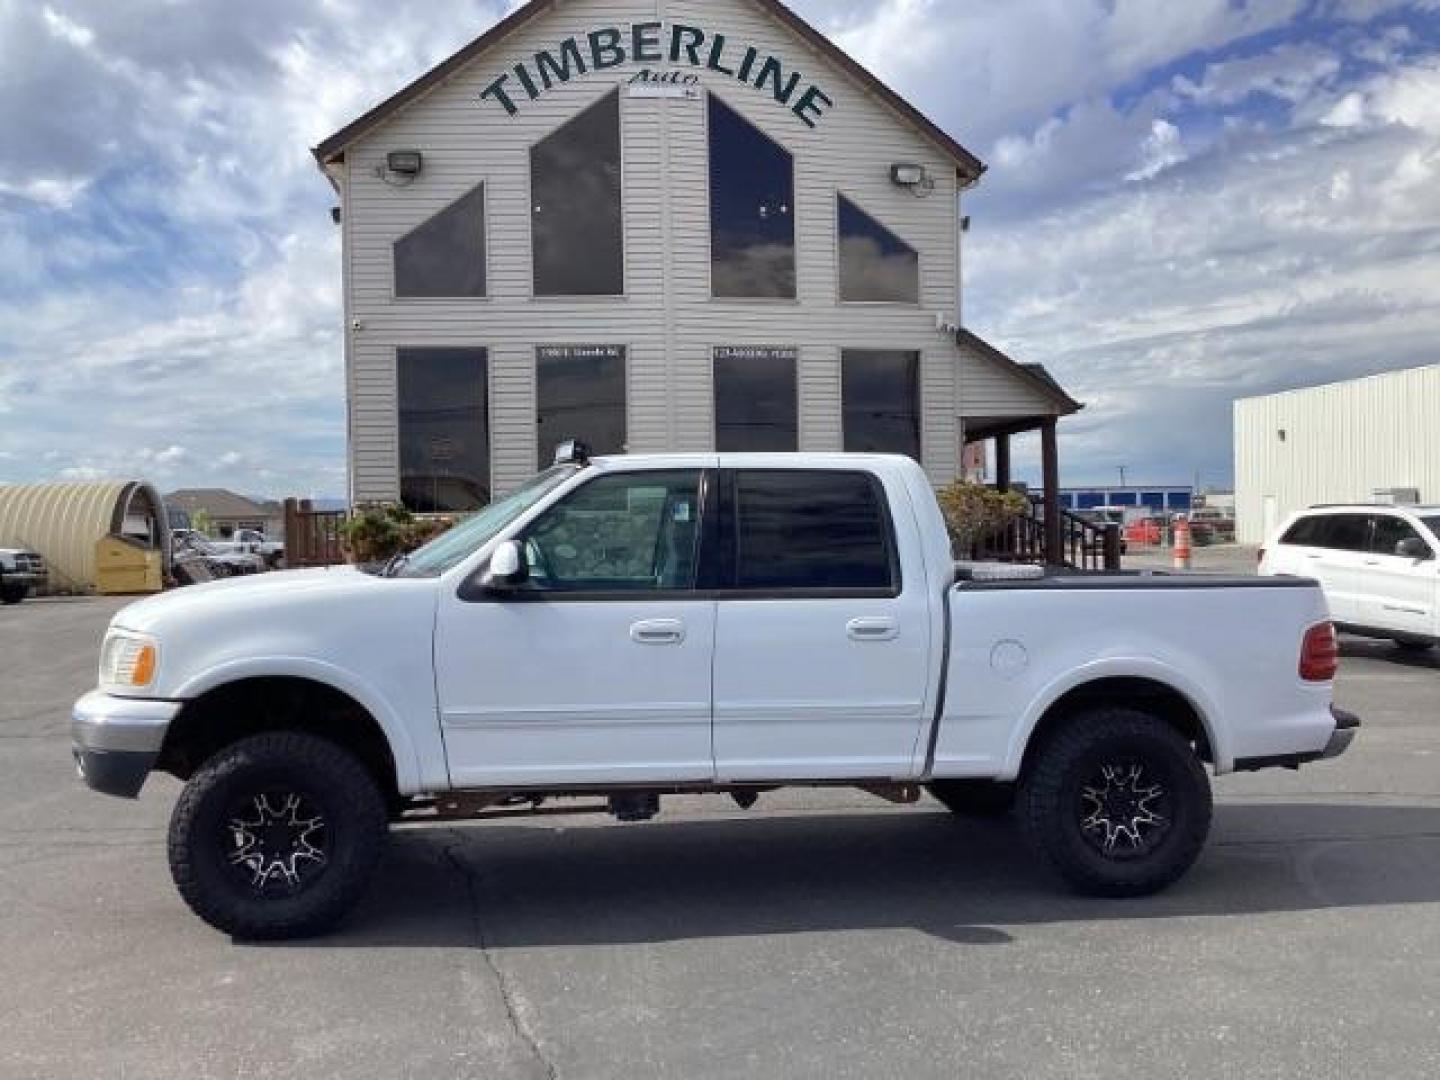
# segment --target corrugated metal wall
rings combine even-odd
[[[1237,527],[1241,542],[1261,543],[1290,513],[1316,503],[1370,502],[1376,489],[1418,488],[1422,502],[1440,503],[1440,365],[1431,365],[1352,381],[1237,401],[1234,410]]]
[[[900,348],[920,351],[923,462],[936,482],[951,480],[958,470],[961,363],[954,339],[936,330],[936,314],[957,320],[958,224],[955,166],[936,147],[750,0],[573,0],[526,27],[349,149],[346,160],[344,220],[348,314],[362,329],[348,330],[352,487],[357,500],[398,498],[396,349],[414,345],[484,346],[489,349],[493,485],[502,491],[535,471],[535,347],[540,344],[604,343],[628,346],[628,443],[634,452],[709,450],[714,446],[711,349],[721,344],[797,346],[801,449],[823,451],[842,447],[840,348]],[[705,102],[621,97],[627,296],[576,300],[531,298],[528,150],[531,146],[644,65],[631,64],[561,83],[510,118],[478,95],[497,74],[574,33],[651,19],[692,23],[736,42],[769,50],[819,84],[836,102],[814,131],[765,92],[702,69],[703,84],[795,155],[798,297],[795,302],[716,300],[710,296],[708,157]],[[487,185],[489,298],[473,300],[396,300],[393,295],[391,250],[394,241],[484,179]],[[836,192],[851,196],[921,253],[920,305],[838,303]],[[422,149],[426,170],[411,189],[390,188],[374,174],[387,150]],[[930,198],[918,198],[890,182],[890,164],[922,162],[938,183]]]
[[[64,591],[91,591],[96,583],[96,542],[120,528],[126,508],[133,504],[150,515],[164,514],[161,499],[152,486],[139,481],[103,481],[44,483],[0,487],[0,546],[25,548],[42,554],[48,565],[51,588]],[[162,515],[157,523],[162,532],[167,525]]]

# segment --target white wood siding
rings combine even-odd
[[[1292,512],[1319,503],[1369,502],[1378,489],[1416,488],[1422,502],[1440,505],[1440,365],[1432,365],[1362,379],[1237,401],[1234,408],[1235,481],[1238,540],[1258,544]]]
[[[360,325],[348,331],[353,493],[358,500],[398,498],[395,354],[403,346],[468,345],[489,348],[493,486],[509,488],[535,470],[535,346],[548,343],[615,343],[628,348],[628,432],[631,451],[702,450],[713,447],[712,346],[731,344],[794,345],[798,350],[801,449],[832,450],[841,447],[840,348],[902,348],[921,352],[923,462],[938,484],[958,473],[961,358],[953,339],[936,330],[936,316],[957,319],[959,253],[955,167],[943,152],[750,0],[571,0],[527,26],[348,148],[344,189],[348,317]],[[528,148],[642,67],[634,63],[574,79],[530,102],[517,90],[517,117],[478,97],[495,76],[575,33],[654,19],[690,23],[772,53],[823,89],[835,102],[813,131],[767,92],[700,68],[703,85],[789,150],[796,160],[797,302],[715,300],[710,297],[706,103],[694,100],[621,98],[627,294],[622,298],[568,299],[532,298]],[[488,299],[399,301],[393,297],[392,242],[483,180],[487,184]],[[921,253],[921,304],[842,305],[837,298],[836,192],[848,194]],[[393,149],[419,149],[425,154],[423,175],[409,188],[388,187],[374,172]],[[890,164],[922,162],[937,182],[932,196],[919,199],[889,181]]]

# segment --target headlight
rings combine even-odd
[[[104,687],[143,688],[154,680],[158,657],[157,643],[152,637],[132,632],[112,629],[107,634],[102,647],[98,682]]]

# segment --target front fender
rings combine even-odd
[[[174,696],[182,700],[190,700],[226,685],[249,679],[270,678],[299,678],[323,684],[350,697],[367,710],[380,726],[389,744],[396,765],[398,786],[401,794],[413,794],[446,786],[449,779],[442,774],[438,779],[426,775],[422,759],[403,717],[375,687],[346,669],[316,658],[283,656],[250,658],[225,662],[198,674],[178,687]]]
[[[1068,671],[1043,688],[1025,712],[1012,733],[1000,779],[1013,780],[1018,778],[1025,752],[1038,725],[1049,710],[1068,693],[1093,682],[1113,678],[1141,678],[1166,685],[1185,697],[1199,716],[1208,738],[1215,758],[1214,767],[1217,774],[1230,771],[1233,765],[1233,751],[1228,732],[1220,718],[1222,714],[1213,698],[1195,681],[1171,665],[1151,657],[1107,657]]]

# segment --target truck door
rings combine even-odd
[[[695,593],[705,479],[715,474],[695,469],[604,474],[575,490],[529,525],[522,539],[529,580],[501,596],[468,589],[442,599],[437,618],[435,666],[442,726],[452,782],[458,787],[708,780],[714,775],[711,742],[711,670],[716,602]]]
[[[927,697],[931,643],[930,604],[913,517],[897,531],[879,478],[861,471],[741,469],[721,472],[721,586],[716,628],[714,739],[718,780],[881,778],[910,776]],[[891,494],[910,512],[907,494],[901,489]]]

